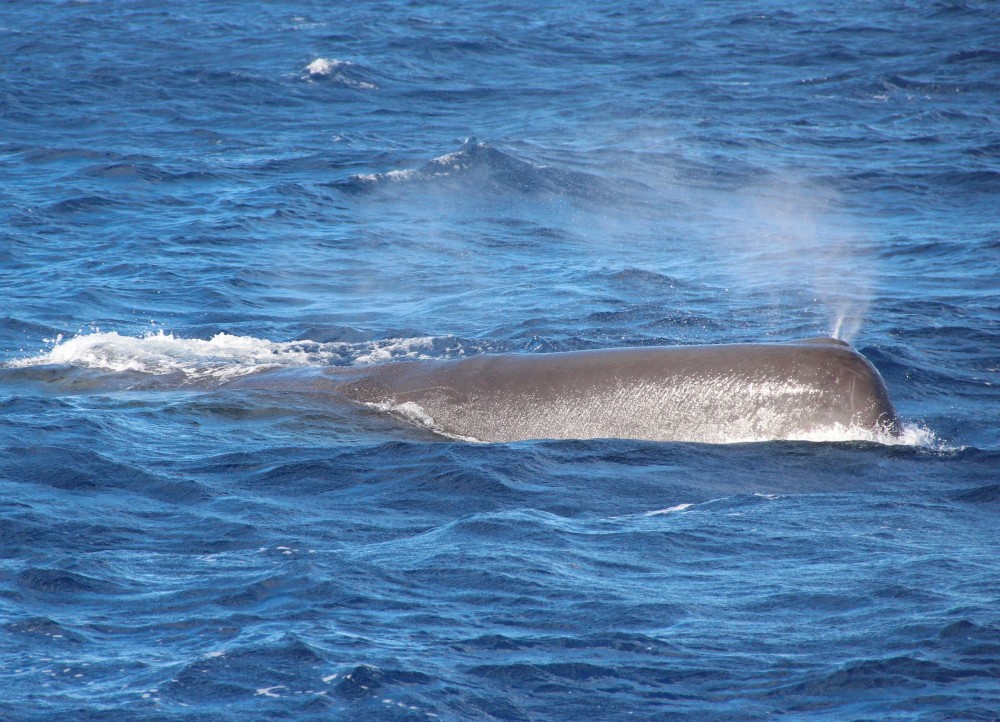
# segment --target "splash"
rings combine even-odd
[[[408,358],[427,358],[426,353],[432,350],[435,337],[399,338],[357,343],[321,343],[310,341],[275,342],[264,339],[220,333],[207,340],[184,338],[162,331],[141,336],[128,336],[113,332],[93,332],[66,339],[59,337],[53,340],[53,347],[34,356],[9,362],[6,366],[14,368],[49,365],[63,365],[121,373],[130,372],[154,375],[178,374],[186,381],[212,380],[221,382],[269,369],[293,367],[341,365],[361,365]]]
[[[311,82],[322,80],[351,89],[360,90],[378,90],[378,85],[365,78],[365,69],[349,61],[324,58],[317,58],[304,68],[305,74],[302,79]]]

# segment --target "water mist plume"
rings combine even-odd
[[[828,318],[828,331],[832,337],[850,342],[860,331],[870,302],[875,279],[873,261],[854,220],[848,217],[835,193],[790,179],[781,182],[741,191],[735,203],[735,210],[744,228],[733,236],[745,246],[733,256],[739,266],[733,271],[748,280],[774,290],[776,304],[786,306],[789,292],[809,293]]]

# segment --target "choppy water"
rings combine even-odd
[[[0,646],[0,719],[699,719],[1000,719],[1000,211],[1000,10],[994,2],[956,2],[566,3],[559,8],[507,3],[6,3],[0,11]],[[835,332],[850,339],[879,369],[911,434],[904,444],[775,442],[727,445],[666,444],[613,440],[477,444],[452,441],[373,410],[334,404],[316,390],[225,385],[267,367],[316,369],[499,351],[530,353],[634,345],[784,340]]]

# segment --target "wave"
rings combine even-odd
[[[7,152],[23,152],[22,159],[25,163],[36,164],[43,164],[88,161],[100,161],[108,163],[144,162],[151,160],[148,156],[132,154],[121,154],[112,151],[73,147],[32,147],[23,148],[9,147]]]
[[[58,639],[75,644],[83,643],[89,641],[87,637],[60,623],[51,618],[43,616],[39,616],[6,622],[2,626],[8,633],[28,635],[54,640]]]
[[[526,195],[562,195],[592,200],[612,201],[617,195],[605,181],[597,175],[536,164],[501,151],[489,143],[470,137],[458,150],[432,159],[417,167],[350,176],[347,180],[333,183],[334,187],[346,192],[363,192],[408,185],[437,186],[446,191],[454,191],[462,195],[477,194],[491,196],[515,193]]]
[[[926,683],[952,683],[968,677],[989,676],[985,672],[949,666],[940,662],[902,655],[888,658],[854,660],[831,672],[826,671],[818,673],[808,680],[768,693],[774,695],[791,693],[820,696],[836,692],[854,693],[877,689]]]
[[[826,175],[816,177],[820,181],[853,192],[905,192],[936,193],[948,196],[978,194],[995,194],[1000,192],[1000,172],[990,168],[968,167],[940,167],[931,169],[862,170],[839,175]],[[986,155],[981,149],[971,149],[968,154],[974,157]]]
[[[1000,51],[986,48],[963,50],[953,53],[946,58],[945,62],[951,64],[962,63],[960,64],[982,62],[995,66],[995,63],[1000,62]]]
[[[377,90],[378,86],[371,77],[371,73],[368,69],[349,61],[323,58],[317,58],[304,68],[305,75],[301,78],[308,82],[315,82],[322,81],[343,87],[359,90]]]
[[[28,567],[16,576],[16,583],[21,590],[36,595],[59,595],[104,594],[121,594],[128,591],[116,582],[62,569],[34,567]]]
[[[95,195],[88,195],[71,198],[52,203],[48,206],[48,210],[53,213],[59,214],[86,213],[117,205],[117,203],[111,199]]]
[[[995,504],[1000,503],[1000,484],[987,484],[987,485],[964,491],[958,493],[953,496],[955,500],[969,503],[982,504]]]
[[[144,163],[133,161],[128,161],[97,165],[83,171],[83,176],[108,180],[141,181],[153,183],[166,182],[215,181],[223,177],[214,172],[193,170],[173,172],[161,168],[152,163]]]

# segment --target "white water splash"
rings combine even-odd
[[[363,80],[358,75],[357,65],[349,61],[323,58],[317,58],[304,68],[306,75],[301,79],[311,81],[321,77],[342,86],[359,90],[377,90],[378,86],[373,83]]]
[[[268,369],[295,367],[340,365],[365,365],[377,362],[428,357],[425,353],[432,349],[434,337],[393,339],[356,343],[321,343],[310,341],[275,342],[264,339],[220,333],[208,340],[183,338],[161,331],[137,337],[98,331],[63,340],[61,336],[53,341],[53,347],[34,356],[9,362],[6,366],[16,368],[49,365],[64,365],[114,372],[131,372],[155,375],[179,374],[189,381],[204,380],[224,381]]]

